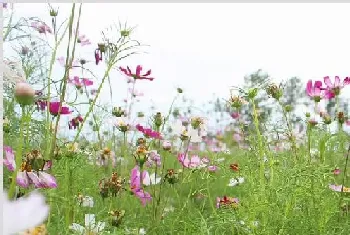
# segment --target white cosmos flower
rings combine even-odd
[[[146,230],[144,228],[140,228],[139,231],[139,235],[145,235],[146,234]]]
[[[149,174],[147,171],[146,174],[144,176],[143,180],[143,184],[147,186],[157,184],[161,182],[161,177],[157,177],[155,173]]]
[[[2,235],[10,235],[19,233],[23,231],[41,225],[47,217],[49,213],[49,207],[45,203],[45,197],[40,194],[36,192],[33,192],[27,196],[19,199],[15,201],[9,201],[6,193],[4,191],[3,196],[3,231]]]
[[[89,196],[85,196],[83,199],[82,204],[83,207],[93,207],[94,203],[93,198]]]
[[[181,118],[177,120],[176,121],[173,125],[173,131],[175,135],[180,136],[185,132],[187,132],[187,135],[192,138],[189,140],[193,143],[198,143],[202,142],[202,137],[206,136],[207,134],[207,127],[204,121],[199,127],[195,129],[193,127],[191,124],[191,120],[186,118]]]
[[[237,177],[239,178],[234,178],[230,179],[230,181],[228,185],[228,186],[233,187],[240,184],[244,183],[244,178],[242,177]]]
[[[88,234],[88,232],[93,232],[91,233],[97,234],[103,231],[105,227],[105,222],[98,222],[97,226],[95,223],[95,215],[93,214],[85,214],[85,227],[79,224],[74,223],[70,226],[69,227],[70,229],[75,231],[78,234],[85,235],[83,234]]]

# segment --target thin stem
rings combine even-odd
[[[26,118],[25,108],[26,107],[22,106],[22,111],[20,125],[19,146],[18,144],[17,150],[15,154],[16,169],[14,171],[12,175],[12,179],[10,187],[8,194],[9,198],[13,198],[14,196],[16,186],[16,182],[17,172],[20,170],[22,161],[22,153],[23,149],[24,139],[23,131]]]

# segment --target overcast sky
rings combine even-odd
[[[99,3],[97,4],[87,3],[83,5],[80,30],[95,43],[101,40],[100,32],[111,24],[127,20],[129,25],[138,25],[133,37],[150,46],[147,55],[136,56],[119,64],[134,66],[141,64],[146,69],[151,68],[155,78],[153,82],[144,81],[137,85],[137,89],[142,91],[157,104],[168,106],[173,98],[174,88],[179,85],[184,88],[187,95],[200,103],[211,98],[213,93],[223,97],[229,95],[229,87],[242,84],[244,76],[259,69],[266,71],[277,81],[295,76],[305,81],[309,79],[322,79],[325,75],[333,76],[338,75],[342,77],[350,75],[350,39],[349,4],[213,4],[188,3],[184,4],[167,3],[127,4],[118,3],[112,4]],[[44,19],[50,24],[50,20],[46,4],[15,4],[16,14],[23,16],[37,16]],[[113,99],[116,104],[124,97],[125,89],[119,91],[124,84],[124,78],[118,73],[113,73],[113,85],[115,92]],[[60,4],[59,17],[68,17],[71,4]],[[94,45],[84,50],[83,54],[93,60]],[[110,100],[107,94],[103,99]],[[103,71],[101,66],[101,76]]]

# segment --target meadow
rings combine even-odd
[[[295,78],[279,84],[260,71],[246,77],[246,85],[239,87],[228,87],[231,96],[208,102],[205,113],[197,113],[186,99],[186,87],[174,88],[174,98],[166,113],[149,108],[148,114],[137,110],[136,103],[140,103],[143,94],[137,87],[139,83],[153,84],[162,78],[154,77],[151,69],[137,64],[124,64],[127,57],[137,58],[144,49],[143,44],[133,38],[133,28],[122,22],[102,36],[100,43],[93,42],[79,32],[81,4],[72,4],[71,13],[63,24],[56,23],[62,15],[54,8],[50,9],[51,22],[43,22],[34,17],[13,22],[10,11],[4,25],[3,42],[13,46],[16,56],[10,56],[4,50],[3,141],[3,185],[6,199],[4,206],[4,234],[48,234],[53,235],[76,234],[86,235],[109,234],[188,234],[192,235],[209,234],[228,235],[239,234],[320,235],[327,234],[350,235],[349,133],[348,102],[343,95],[350,84],[350,77],[327,75],[315,81],[302,82]],[[128,96],[116,106],[99,103],[103,87],[109,87],[111,78],[127,84]],[[88,58],[77,58],[77,52],[83,47],[91,51]],[[38,192],[45,197],[45,203],[33,196]],[[57,54],[64,41],[66,55]],[[110,77],[111,71],[120,71],[120,77]],[[61,68],[62,74],[53,73],[55,65]],[[300,116],[297,111],[301,105],[305,108]],[[4,11],[9,11],[10,4],[3,4]],[[208,120],[219,113],[213,124]],[[93,67],[103,72],[96,76]]]

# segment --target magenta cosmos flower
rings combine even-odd
[[[143,69],[141,65],[137,65],[135,73],[133,73],[129,67],[128,65],[127,68],[119,67],[119,68],[126,76],[131,77],[135,80],[149,80],[151,81],[155,79],[153,77],[149,77],[151,74],[151,70],[148,70],[146,73],[142,74],[141,75],[142,69]]]
[[[74,76],[73,79],[69,79],[68,82],[76,86],[77,89],[79,89],[84,86],[89,86],[93,85],[93,81],[90,80],[85,78],[79,78],[78,76]]]
[[[322,98],[322,82],[320,81],[315,81],[314,84],[312,80],[309,80],[306,87],[306,91],[307,95],[311,98],[316,102],[319,102]]]
[[[137,124],[136,127],[137,130],[143,133],[146,138],[161,139],[162,139],[162,137],[160,133],[149,128],[145,128],[139,124]]]
[[[54,102],[50,102],[49,107],[50,114],[55,116],[59,114],[60,102],[56,102],[56,101]],[[63,115],[71,114],[72,112],[73,111],[69,110],[69,107],[63,106],[62,105],[60,114]]]
[[[340,76],[335,76],[334,83],[332,83],[330,78],[331,77],[327,76],[325,77],[324,78],[324,82],[327,87],[326,89],[325,96],[329,99],[339,95],[342,88],[344,88],[345,85],[349,85],[350,83],[350,77],[346,77],[342,82],[339,77]]]
[[[77,129],[75,128],[79,127],[80,123],[84,122],[83,121],[83,117],[82,119],[81,115],[78,115],[78,116],[72,119],[68,122],[69,129]]]

